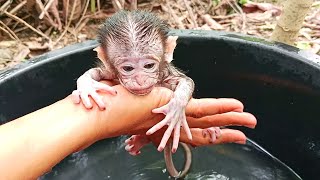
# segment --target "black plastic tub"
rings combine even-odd
[[[178,43],[174,56],[174,64],[185,71],[196,83],[195,97],[232,97],[241,100],[245,105],[247,111],[252,113],[258,118],[258,124],[255,130],[236,127],[244,131],[252,141],[245,145],[224,145],[212,147],[198,148],[194,151],[194,159],[191,174],[204,167],[212,169],[211,176],[204,174],[189,176],[189,179],[199,179],[207,177],[212,177],[236,179],[295,179],[291,177],[306,179],[318,179],[320,167],[320,69],[318,56],[308,54],[295,48],[281,44],[277,44],[253,37],[227,33],[203,31],[177,31],[171,32],[179,36]],[[95,65],[95,52],[91,50],[98,45],[96,41],[88,41],[48,53],[0,74],[0,124],[4,123],[52,103],[63,98],[72,92],[75,87],[75,81],[84,72]],[[101,141],[81,152],[72,154],[41,179],[162,179],[169,175],[161,170],[165,168],[163,160],[157,165],[158,160],[162,160],[162,155],[150,146],[145,151],[146,156],[132,157],[123,152],[123,137]],[[235,151],[227,150],[233,146],[249,152],[256,147],[256,151],[251,151],[257,155],[250,162],[259,161],[259,157],[271,158],[293,175],[285,176],[276,168],[264,167],[261,163],[261,168],[256,171],[252,170],[258,165],[251,166],[246,172],[239,175],[233,172],[250,166],[244,156]],[[213,155],[209,153],[223,154],[220,156],[229,156],[237,161],[228,161],[215,154],[214,164],[223,164],[227,162],[226,166],[216,166],[209,164],[201,164],[209,156]],[[154,161],[149,159],[151,166],[142,163],[150,153],[156,155]],[[108,158],[106,152],[111,158],[121,154],[125,164],[121,164],[120,160]],[[127,170],[134,167],[140,167],[134,171]],[[106,148],[98,152],[99,147]]]

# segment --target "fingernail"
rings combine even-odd
[[[174,153],[178,150],[175,148],[174,148],[172,149],[172,153]]]

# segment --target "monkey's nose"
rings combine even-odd
[[[145,84],[146,78],[146,77],[139,75],[137,76],[136,77],[136,82],[139,83],[137,84],[141,86]]]
[[[138,85],[142,86],[145,82],[144,80],[139,79],[137,79],[136,83],[137,81]]]

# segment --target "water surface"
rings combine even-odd
[[[123,142],[127,137],[120,137],[112,139],[100,141],[88,148],[80,152],[72,154],[55,167],[52,171],[40,178],[42,180],[63,180],[67,179],[88,180],[118,179],[121,180],[154,180],[171,179],[166,171],[163,157],[163,153],[157,152],[154,146],[150,145],[146,146],[141,154],[136,157],[130,155],[125,151]],[[293,171],[284,164],[265,151],[253,142],[250,139],[246,145],[228,144],[197,148],[193,148],[193,161],[191,169],[186,179],[205,180],[209,179],[216,180],[252,180],[256,179],[263,180],[284,180],[288,179],[291,180],[300,179]],[[181,147],[173,157],[178,168],[182,167],[183,155]]]

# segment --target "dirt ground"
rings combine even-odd
[[[123,0],[94,1],[86,0],[77,1],[73,0],[51,0],[53,3],[46,12],[44,9],[50,1],[36,1],[24,0],[10,1],[0,0],[0,70],[8,68],[41,54],[73,44],[96,38],[96,30],[103,21],[121,8],[128,9],[133,7],[127,0],[123,6],[117,7],[115,3]],[[177,29],[195,29],[234,32],[256,36],[256,37],[269,38],[282,11],[281,0],[276,3],[261,3],[262,0],[253,2],[245,0],[138,0],[138,9],[151,10],[162,18],[167,20],[171,27]],[[320,41],[318,37],[320,36],[320,1],[315,1],[305,21],[294,46],[303,49],[307,49],[315,53],[319,53],[320,47]],[[42,19],[40,17],[44,15]]]

